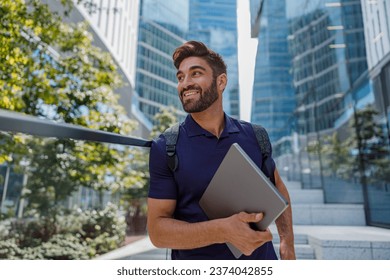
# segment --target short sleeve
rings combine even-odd
[[[177,199],[177,188],[173,173],[168,167],[166,151],[165,144],[165,139],[162,135],[156,139],[152,141],[149,158],[149,163],[150,181],[149,192],[148,197],[158,199]]]

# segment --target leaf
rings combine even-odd
[[[122,84],[111,55],[92,45],[93,36],[89,32],[87,23],[69,24],[58,15],[50,11],[47,5],[39,1],[1,0],[0,17],[0,70],[1,74],[0,87],[1,91],[0,108],[10,109],[45,118],[128,135],[136,125],[134,121],[129,119],[124,108],[118,103],[119,97],[114,90]],[[6,138],[0,147],[0,162],[13,162],[15,169],[21,166],[20,162],[30,162],[24,170],[28,173],[26,196],[30,213],[50,214],[58,210],[61,203],[80,187],[92,188],[98,191],[124,189],[123,182],[128,182],[135,186],[145,185],[144,177],[131,172],[135,167],[132,160],[135,156],[132,149],[78,141],[28,137],[18,135]],[[69,12],[74,4],[72,0],[61,0]],[[51,50],[57,50],[57,55]]]

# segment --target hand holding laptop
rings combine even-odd
[[[236,248],[245,255],[250,255],[259,247],[263,245],[263,244],[272,240],[272,235],[268,228],[264,231],[254,230],[250,227],[250,224],[260,222],[264,217],[262,213],[249,213],[241,212],[228,218],[227,219],[228,229],[227,236],[227,240]]]

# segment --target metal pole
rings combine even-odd
[[[370,211],[368,198],[368,194],[367,179],[365,173],[365,169],[366,169],[364,160],[363,156],[363,152],[362,141],[359,131],[358,122],[358,118],[356,110],[355,104],[353,104],[353,110],[355,122],[355,131],[357,139],[358,149],[359,164],[360,182],[362,186],[364,200],[364,204],[366,223],[370,224],[371,221],[370,216]]]
[[[23,196],[24,192],[25,189],[27,184],[28,176],[25,172],[23,175],[23,181],[22,185],[21,196],[19,204],[17,217],[20,218],[22,218],[23,214],[25,199]]]
[[[7,163],[7,166],[5,178],[3,190],[2,198],[1,202],[0,213],[3,213],[4,205],[6,197],[8,186],[9,181],[10,169],[9,165]]]
[[[64,123],[57,123],[49,120],[14,112],[0,109],[0,130],[14,132],[18,132],[37,136],[50,137],[54,137],[60,139],[71,139],[89,141],[101,142],[125,145],[145,147],[151,147],[151,141],[140,138],[132,137],[109,132],[86,128],[81,126]]]

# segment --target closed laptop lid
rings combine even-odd
[[[240,212],[255,213],[263,212],[264,218],[254,226],[259,230],[264,230],[288,207],[288,203],[268,178],[264,174],[239,145],[236,143],[231,146],[220,165],[199,202],[201,207],[204,211],[210,220],[220,218],[225,218]],[[238,258],[242,254],[230,244],[228,244],[234,255]]]

